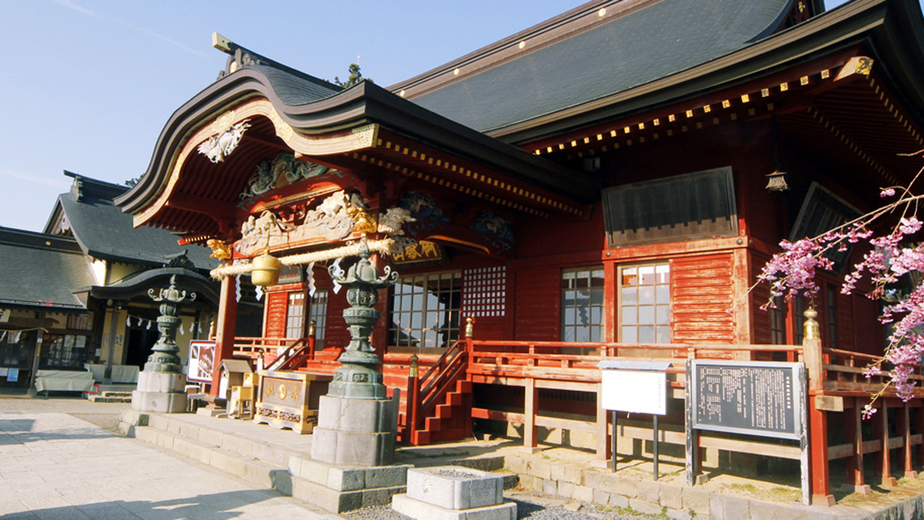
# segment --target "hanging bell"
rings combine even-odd
[[[253,269],[251,273],[252,283],[257,286],[265,287],[275,285],[278,281],[279,274],[281,263],[277,258],[265,251],[263,254],[255,258],[252,263]]]
[[[775,171],[772,173],[767,175],[768,179],[768,184],[765,188],[769,191],[775,191],[779,192],[788,190],[789,187],[785,179],[786,172],[779,171]]]

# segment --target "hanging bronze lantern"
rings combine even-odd
[[[281,262],[275,257],[269,254],[267,250],[261,255],[254,258],[252,263],[253,267],[251,274],[252,283],[257,286],[265,287],[275,285],[278,281],[279,273],[281,266]]]

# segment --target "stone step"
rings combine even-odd
[[[103,391],[99,394],[104,397],[123,398],[132,398],[132,391]]]
[[[95,403],[131,403],[132,400],[130,394],[128,397],[104,396],[91,394],[87,396],[88,400]]]
[[[364,468],[332,465],[297,456],[289,459],[289,470],[292,486],[290,495],[295,498],[318,506],[330,512],[341,513],[372,506],[390,505],[393,495],[406,493],[407,471],[413,467],[409,465]]]
[[[284,493],[286,488],[291,488],[289,474],[285,467],[246,457],[238,453],[217,446],[213,443],[194,440],[181,434],[162,430],[151,426],[132,425],[122,420],[118,425],[121,433],[156,446],[169,450],[252,483],[269,488],[277,489]],[[152,420],[157,416],[151,416]]]
[[[235,435],[229,434],[177,418],[172,417],[168,414],[150,414],[133,411],[122,411],[122,422],[129,424],[139,424],[154,429],[197,442],[215,449],[228,451],[246,460],[256,460],[284,470],[287,468],[288,460],[294,453],[288,450],[269,443],[258,441]],[[127,431],[122,433],[132,436]],[[181,417],[185,414],[176,414]]]

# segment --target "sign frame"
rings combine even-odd
[[[692,385],[692,400],[690,404],[692,423],[693,429],[793,440],[800,440],[804,426],[801,422],[806,396],[800,381],[804,380],[804,364],[789,362],[739,361],[729,360],[699,360],[693,359],[691,363],[690,373],[687,382]],[[786,431],[773,430],[735,426],[724,426],[720,424],[705,423],[700,420],[699,413],[699,408],[703,398],[703,394],[697,374],[699,367],[715,367],[732,369],[743,368],[781,370],[789,371],[789,386],[792,404],[791,413],[792,422]],[[754,406],[749,401],[748,406]]]
[[[189,343],[189,351],[187,377],[187,381],[197,382],[212,383],[215,368],[214,363],[216,347],[216,341],[212,340],[191,340]]]

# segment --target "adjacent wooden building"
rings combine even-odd
[[[219,79],[173,113],[156,144],[149,168],[136,186],[116,202],[142,224],[182,232],[186,243],[207,243],[228,255],[226,265],[212,273],[223,281],[217,343],[222,359],[241,352],[276,355],[278,346],[291,346],[289,369],[328,373],[349,337],[340,315],[347,303],[326,272],[331,264],[356,253],[362,241],[402,275],[398,284],[379,300],[383,317],[372,340],[383,359],[386,385],[413,390],[400,428],[405,442],[424,443],[470,435],[472,425],[522,435],[528,447],[539,441],[595,446],[602,461],[608,457],[607,435],[618,434],[624,448],[642,456],[651,433],[647,419],[624,420],[618,432],[610,432],[599,403],[601,356],[672,360],[672,394],[663,441],[683,445],[684,359],[801,360],[803,312],[811,304],[819,311],[825,368],[810,375],[814,496],[828,501],[831,460],[848,459],[848,482],[863,486],[863,453],[877,454],[883,478],[891,478],[890,449],[902,450],[903,472],[924,461],[921,400],[902,403],[887,395],[875,443],[863,443],[858,411],[880,382],[862,380],[857,373],[884,345],[877,305],[862,295],[840,295],[838,283],[857,251],[844,253],[814,302],[784,302],[767,313],[758,308],[769,297],[765,287],[750,288],[780,240],[811,236],[877,206],[880,187],[906,184],[921,167],[921,158],[897,155],[922,149],[924,20],[915,0],[855,0],[826,13],[818,0],[594,1],[388,89],[364,82],[345,90],[216,36],[216,46],[230,55]],[[267,291],[263,337],[235,338],[234,276],[253,270],[252,260],[267,252],[282,261],[282,281]],[[731,437],[704,437],[702,447],[753,456],[754,445]],[[798,459],[798,446],[766,444],[761,452],[783,459]]]

